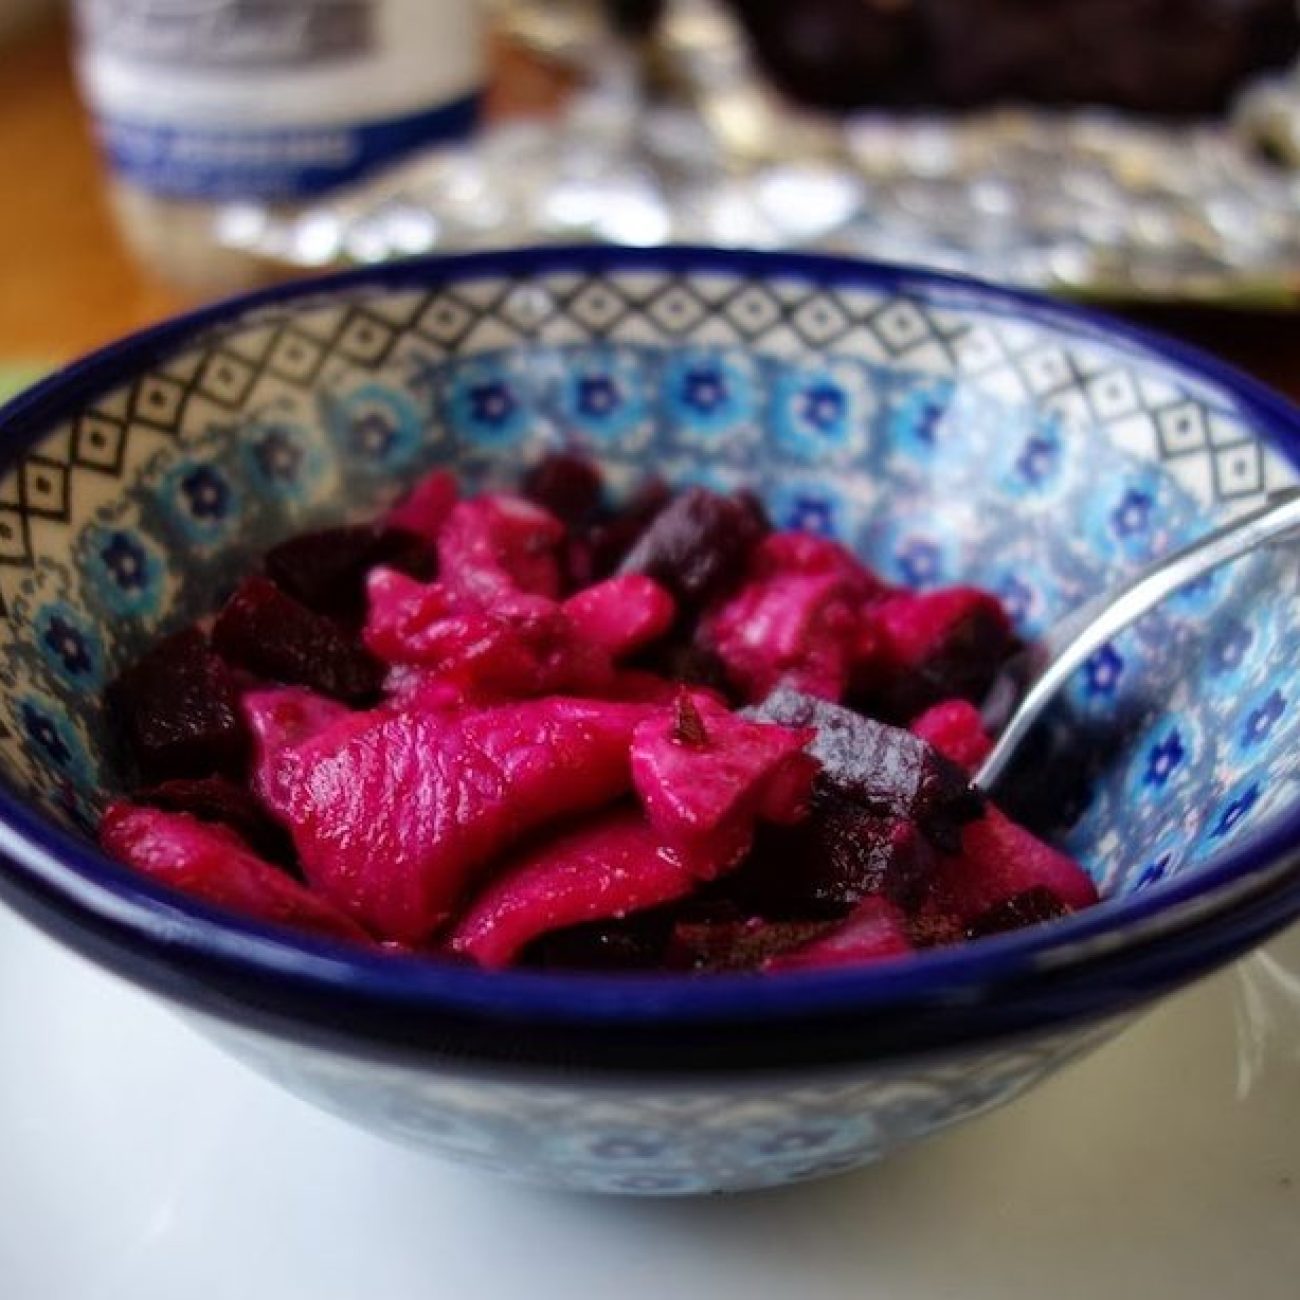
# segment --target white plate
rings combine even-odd
[[[0,1294],[8,1300],[498,1300],[601,1300],[874,1300],[1076,1300],[1294,1300],[1300,1292],[1300,1015],[1279,996],[1276,1031],[1241,1098],[1238,1050],[1239,975],[1231,971],[1167,1004],[1118,1041],[1011,1107],[857,1175],[785,1191],[714,1201],[638,1202],[538,1193],[408,1154],[310,1109],[226,1059],[149,998],[64,952],[6,914],[0,917]],[[1283,965],[1300,972],[1300,928],[1270,949]]]

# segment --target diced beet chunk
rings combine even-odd
[[[706,690],[731,703],[742,703],[729,680],[725,666],[714,652],[701,645],[674,638],[658,642],[630,661],[632,668],[649,672],[678,684]]]
[[[944,946],[961,942],[967,938],[966,928],[961,921],[934,898],[928,896],[908,917],[908,937],[916,948]]]
[[[938,752],[965,771],[974,773],[993,748],[993,740],[984,729],[979,710],[969,701],[956,699],[944,701],[929,708],[913,721],[909,730],[935,748]]]
[[[502,598],[523,594],[556,599],[562,586],[557,553],[565,535],[564,527],[553,515],[523,498],[497,493],[458,503],[450,512],[437,539],[440,579],[454,593],[489,606]]]
[[[555,516],[571,528],[579,528],[594,517],[600,505],[604,481],[599,470],[589,459],[570,453],[552,453],[527,472],[522,483],[523,495]]]
[[[108,690],[109,709],[145,779],[159,780],[171,777],[201,777],[216,773],[237,777],[246,765],[249,741],[239,710],[239,684],[233,671],[212,651],[204,634],[192,627],[167,638],[120,675]]]
[[[383,568],[373,571],[368,583],[370,609],[363,635],[368,648],[387,663],[434,669],[447,678],[493,689],[526,691],[534,682],[540,670],[538,655],[518,627],[469,601],[460,598],[442,583],[420,584],[397,572]]]
[[[789,828],[762,828],[749,857],[725,882],[724,889],[741,903],[766,916],[781,918],[841,918],[868,895],[883,894],[908,907],[924,893],[935,852],[910,822],[878,811],[851,788],[841,788],[821,773],[814,782],[809,815]]]
[[[777,533],[766,536],[752,553],[746,581],[732,597],[709,614],[701,630],[701,639],[718,653],[733,683],[748,702],[757,701],[781,684],[837,703],[843,699],[861,643],[861,608],[883,596],[885,587],[848,549],[828,539],[800,533]]]
[[[223,826],[209,824],[183,813],[117,802],[106,811],[100,829],[100,841],[107,854],[156,880],[211,903],[263,920],[357,942],[369,942],[366,933],[346,916],[287,875],[284,871],[257,857],[233,832]]]
[[[1003,662],[1014,652],[1016,642],[1009,618],[995,597],[977,589],[956,587],[928,593],[894,594],[864,612],[863,624],[873,637],[873,655],[858,665],[853,701],[874,716],[906,724],[927,708],[949,698],[981,702]]]
[[[171,812],[187,813],[200,821],[226,826],[259,855],[298,874],[292,844],[287,832],[270,817],[254,795],[246,788],[222,777],[214,776],[201,778],[179,778],[133,792],[132,802]]]
[[[1086,872],[1069,857],[1041,841],[990,804],[983,816],[962,829],[960,855],[938,860],[930,892],[937,905],[958,918],[967,927],[980,923],[980,918],[1019,895],[1041,887],[1073,911],[1093,905],[1099,900],[1095,885]]]
[[[700,972],[747,971],[757,970],[781,955],[802,947],[826,932],[835,923],[817,920],[771,921],[757,916],[740,919],[702,920],[680,919],[673,928],[665,957],[666,964],[671,968]]]
[[[628,749],[634,728],[647,714],[647,706],[553,697],[470,712],[378,712],[353,727],[344,723],[282,756],[280,778],[287,804],[276,810],[290,827],[306,877],[327,896],[382,937],[417,943],[431,935],[446,919],[474,876],[526,835],[570,815],[600,808],[631,790]]]
[[[729,681],[746,701],[755,703],[781,684],[838,703],[847,689],[857,632],[856,614],[835,576],[791,574],[746,585],[709,618],[701,632],[705,643],[714,650],[725,667]]]
[[[361,644],[332,620],[312,611],[280,589],[266,577],[247,578],[222,609],[213,627],[213,645],[226,660],[262,677],[307,688],[351,703],[364,703],[377,697],[383,682],[383,667]]]
[[[871,897],[863,900],[850,917],[828,933],[793,951],[775,956],[765,964],[765,969],[773,971],[805,970],[867,964],[906,955],[914,950],[907,934],[907,922],[903,913],[885,898]]]
[[[817,733],[808,750],[823,765],[823,780],[875,814],[915,824],[922,834],[940,851],[956,852],[961,844],[961,827],[980,815],[985,802],[963,772],[924,741],[906,731],[869,719],[851,710],[789,690],[779,690],[754,709],[746,710],[746,715],[795,727],[813,727]]]
[[[623,917],[582,923],[549,931],[525,946],[518,956],[518,965],[544,969],[579,971],[655,970],[664,967],[665,953],[674,921],[673,905],[640,910]]]
[[[755,505],[693,486],[678,494],[659,512],[623,558],[619,573],[645,573],[664,585],[688,609],[700,609],[711,600],[724,595],[742,580],[752,551],[766,533],[768,525]]]
[[[506,967],[529,944],[548,931],[611,917],[619,917],[687,895],[694,886],[695,876],[672,854],[664,851],[660,838],[638,810],[621,810],[557,836],[508,863],[471,903],[451,932],[450,947],[489,968]]]
[[[811,730],[756,722],[731,714],[705,697],[694,699],[683,690],[672,709],[659,711],[636,727],[631,748],[631,766],[635,787],[652,825],[688,866],[717,872],[735,864],[748,851],[757,819],[790,823],[802,815],[817,766],[804,751],[813,734]]]
[[[659,583],[642,574],[627,574],[594,584],[569,597],[562,607],[577,637],[600,648],[616,659],[621,659],[660,637],[671,627],[676,613],[673,598]]]
[[[381,521],[382,526],[415,535],[428,543],[436,543],[442,527],[459,496],[455,478],[447,470],[437,470],[426,475],[388,511]]]
[[[1052,890],[1044,886],[1035,886],[1010,897],[974,919],[966,929],[966,937],[977,938],[1002,933],[1048,922],[1069,915],[1071,911]]]
[[[373,525],[358,525],[325,529],[298,535],[269,550],[264,557],[265,572],[282,590],[313,611],[334,618],[352,627],[360,624],[366,613],[366,579],[371,568],[382,565],[421,579],[432,578],[435,566],[433,550],[425,540],[404,530]]]
[[[268,808],[279,809],[288,795],[280,787],[280,755],[287,749],[298,746],[344,719],[356,716],[346,706],[298,687],[276,687],[246,693],[241,702],[241,710],[253,739],[252,789]]]
[[[657,478],[643,484],[621,508],[604,517],[573,537],[568,566],[572,585],[583,586],[611,575],[616,571],[627,553],[652,521],[669,503],[671,495],[666,485]]]

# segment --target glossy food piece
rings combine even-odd
[[[907,955],[915,950],[909,938],[906,917],[896,905],[878,896],[870,896],[864,899],[845,922],[831,931],[791,951],[774,955],[765,964],[766,969],[776,971],[804,970],[863,965]]]
[[[213,645],[224,659],[263,678],[300,686],[351,703],[366,703],[378,697],[383,681],[383,669],[358,640],[331,619],[316,613],[282,591],[267,578],[256,576],[246,579],[222,609],[212,629]]]
[[[746,498],[724,496],[695,486],[679,493],[656,515],[620,562],[619,573],[644,573],[664,585],[685,608],[700,609],[710,600],[723,595],[742,579],[752,550],[769,529],[760,507]]]
[[[634,786],[650,821],[665,843],[702,878],[737,864],[749,850],[757,820],[792,823],[804,817],[817,764],[804,750],[815,735],[810,728],[788,728],[739,718],[706,697],[694,698],[683,690],[670,709],[659,710],[638,725],[631,741],[631,767]]]
[[[220,775],[200,778],[179,778],[134,791],[131,797],[133,803],[172,812],[186,813],[200,821],[227,827],[260,856],[297,873],[292,842],[283,828],[271,818],[253,791]]]
[[[619,811],[571,830],[512,860],[471,903],[450,934],[450,948],[492,969],[507,966],[527,944],[548,932],[609,917],[619,918],[690,894],[698,873],[665,847],[660,836],[638,809]]]
[[[206,635],[192,627],[165,639],[117,678],[108,691],[109,709],[118,730],[144,778],[158,781],[176,777],[201,777],[217,773],[238,777],[246,764],[249,739],[239,711],[240,682],[230,668],[211,648]]]
[[[930,886],[931,895],[943,909],[967,927],[981,927],[989,913],[1034,890],[1050,892],[1063,912],[1087,908],[1099,901],[1095,884],[1077,863],[1010,820],[995,807],[989,806],[983,816],[962,829],[960,854],[939,859]]]
[[[975,773],[993,746],[993,740],[984,729],[978,708],[968,700],[944,700],[930,707],[912,721],[909,729],[912,733],[931,745],[943,756],[968,773]]]
[[[702,641],[717,654],[733,687],[749,702],[760,700],[781,685],[837,703],[844,698],[861,651],[863,610],[884,596],[884,586],[850,553],[833,541],[805,535],[778,533],[764,538],[754,550],[745,582],[733,596],[708,616],[702,629]]]
[[[381,565],[421,578],[432,578],[435,563],[432,549],[425,540],[405,530],[370,524],[319,530],[295,536],[268,551],[263,559],[266,573],[280,589],[316,613],[331,617],[351,627],[363,622],[366,610],[366,580],[371,568]]]
[[[604,806],[631,789],[629,751],[632,733],[647,711],[641,706],[554,697],[463,713],[405,711],[366,718],[357,729],[330,730],[283,754],[277,786],[283,793],[275,810],[290,827],[306,878],[324,895],[382,937],[411,942],[423,941],[445,922],[475,876],[528,833],[572,815]]]
[[[851,698],[854,704],[873,716],[905,724],[936,703],[956,698],[976,702],[985,695],[1000,665],[1015,651],[1016,643],[1008,615],[993,595],[975,588],[957,587],[921,594],[891,594],[864,614],[864,636],[870,638],[871,651],[858,666]]]
[[[493,492],[462,501],[446,473],[428,475],[380,521],[309,533],[277,545],[216,616],[211,641],[196,627],[164,642],[116,683],[111,696],[125,736],[154,785],[110,811],[101,828],[107,849],[151,875],[248,915],[488,966],[755,973],[863,964],[1057,918],[1096,900],[1082,869],[986,804],[966,775],[989,745],[978,719],[977,694],[1015,642],[994,598],[971,587],[910,594],[886,586],[843,546],[822,537],[772,532],[754,500],[691,488],[672,498],[655,483],[611,511],[598,472],[573,456],[556,455],[528,474],[524,496]]]
[[[155,880],[209,902],[254,918],[332,938],[368,943],[366,932],[325,900],[276,867],[260,859],[228,828],[204,822],[190,815],[120,802],[110,805],[100,827],[100,842],[107,853]]]

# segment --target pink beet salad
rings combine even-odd
[[[1097,901],[1087,873],[989,804],[968,778],[989,748],[976,705],[1016,640],[995,597],[969,586],[917,593],[890,586],[833,540],[772,529],[756,499],[651,483],[619,508],[608,507],[599,473],[585,461],[557,454],[528,473],[519,492],[461,497],[447,473],[433,473],[379,520],[300,535],[271,549],[216,614],[165,639],[115,680],[107,704],[139,787],[105,811],[99,833],[107,853],[158,881],[239,913],[342,940],[493,967],[780,972],[873,962],[1058,918]]]

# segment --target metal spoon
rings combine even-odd
[[[1300,487],[1272,493],[1264,506],[1241,516],[1183,548],[1160,558],[1127,580],[1118,590],[1105,593],[1072,612],[1033,644],[1009,661],[995,680],[981,712],[986,729],[997,736],[996,744],[975,775],[975,784],[989,792],[1005,774],[1020,745],[1065,682],[1107,641],[1168,597],[1212,571],[1260,547],[1300,531]]]

